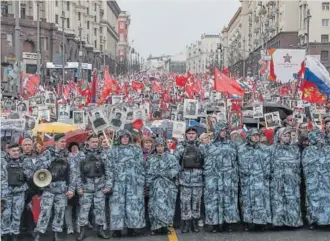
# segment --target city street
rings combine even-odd
[[[109,238],[114,241],[125,240],[150,241],[192,241],[259,241],[328,241],[330,236],[330,232],[318,230],[316,231],[312,231],[305,229],[294,231],[271,231],[259,233],[237,231],[230,233],[219,233],[215,234],[206,232],[195,233],[181,234],[180,230],[176,230],[176,233],[168,236],[151,236],[146,234],[144,235],[131,238],[124,236],[121,238]],[[70,235],[65,237],[62,241],[71,241],[75,240],[74,236]],[[87,241],[100,240],[94,236],[90,236],[83,240]],[[41,241],[51,241],[51,235],[46,237],[42,237]],[[24,241],[28,241],[33,240],[30,238],[25,238]],[[94,235],[96,232],[89,232],[89,235]]]

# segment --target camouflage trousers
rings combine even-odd
[[[105,195],[102,190],[101,190],[91,193],[84,193],[82,197],[80,197],[80,210],[78,220],[78,225],[81,226],[86,226],[88,223],[89,212],[93,202],[94,202],[94,206],[95,224],[104,226],[106,224],[105,211]]]
[[[19,192],[17,193],[13,193],[9,195],[5,198],[5,203],[3,212],[1,215],[1,235],[9,234],[13,234],[18,235],[20,232],[20,223],[25,204],[25,192]]]
[[[40,206],[41,211],[38,220],[37,225],[35,229],[35,232],[45,233],[52,213],[52,209],[54,206],[54,214],[52,226],[52,231],[55,232],[62,232],[63,230],[63,225],[64,219],[65,209],[67,205],[67,197],[65,193],[61,194],[55,194],[51,193],[48,191],[44,191],[41,197],[41,201]]]
[[[192,187],[180,186],[180,199],[181,215],[181,219],[183,220],[198,219],[200,218],[201,208],[201,200],[203,192],[203,187]]]

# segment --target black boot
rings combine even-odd
[[[103,226],[101,225],[98,226],[97,236],[102,239],[109,239],[109,236],[106,235],[103,229]]]
[[[132,228],[128,228],[127,231],[127,235],[133,237],[131,236],[136,236],[136,233],[134,229]]]
[[[169,227],[162,227],[161,230],[162,234],[167,235],[171,234],[171,231],[167,228]]]
[[[113,230],[112,237],[116,238],[117,237],[121,237],[121,231],[119,230],[115,230],[114,232]]]
[[[199,219],[193,219],[192,222],[192,231],[197,233],[198,232],[200,231],[198,224]]]
[[[81,227],[80,228],[80,233],[79,233],[77,238],[76,239],[77,241],[81,241],[86,237],[85,234],[85,227],[83,226]]]
[[[17,241],[18,240],[18,236],[14,234],[13,233],[11,241]]]
[[[40,233],[39,232],[35,232],[34,235],[34,241],[40,241]]]
[[[59,237],[59,232],[53,232],[53,241],[61,241],[61,239]]]
[[[183,220],[183,227],[181,231],[183,233],[188,233],[190,229],[190,220]]]

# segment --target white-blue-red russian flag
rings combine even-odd
[[[304,80],[305,80],[314,84],[315,84],[319,91],[323,94],[329,97],[330,93],[330,75],[326,68],[324,66],[320,61],[320,60],[312,56],[307,55],[306,58],[305,63],[305,67]]]

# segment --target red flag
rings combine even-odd
[[[137,119],[139,120],[135,120],[132,124],[133,128],[136,129],[141,129],[143,127],[143,123],[141,119]]]
[[[327,100],[326,96],[321,93],[320,93],[315,84],[304,80],[300,88],[302,92],[302,100],[312,103],[320,103],[325,104]]]
[[[194,80],[193,78],[195,77],[191,76],[190,76],[187,81],[185,85],[185,90],[189,98],[190,99],[194,99],[194,92],[195,94],[194,85]]]
[[[138,91],[138,90],[142,90],[144,88],[144,84],[142,82],[133,80],[132,82],[132,86],[133,90]]]
[[[232,100],[232,111],[237,112],[241,112],[242,106],[242,100]]]
[[[91,93],[93,101],[94,102],[96,101],[96,97],[97,81],[97,70],[95,67],[94,70],[92,74],[93,76],[92,84]],[[106,67],[104,70],[105,72]]]
[[[235,80],[230,79],[230,78],[222,73],[216,68],[214,70],[214,89],[219,92],[225,93],[233,95],[233,94],[237,95],[242,96],[244,95],[244,91]]]
[[[158,82],[154,82],[153,84],[152,91],[155,93],[161,93],[163,89],[161,83]]]
[[[176,83],[176,85],[182,87],[186,84],[187,80],[188,79],[184,76],[182,75],[178,75],[175,77]]]

